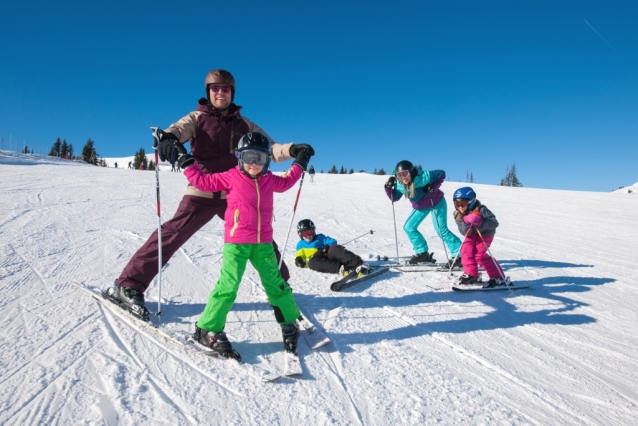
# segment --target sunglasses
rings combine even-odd
[[[269,154],[262,151],[256,150],[244,150],[242,151],[236,151],[235,154],[236,158],[240,159],[244,164],[251,164],[264,165],[268,163],[269,159]]]
[[[209,85],[209,89],[214,93],[221,91],[224,93],[230,93],[231,91],[231,87],[226,85]]]
[[[405,179],[410,176],[410,171],[408,170],[404,170],[402,171],[396,172],[396,177],[400,179]]]
[[[314,235],[314,230],[310,229],[306,229],[308,230],[302,230],[301,233],[302,237],[310,237]]]
[[[454,203],[455,207],[467,207],[468,205],[468,201],[464,199],[457,199],[453,201],[455,202]]]

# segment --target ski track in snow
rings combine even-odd
[[[10,425],[35,424],[144,424],[189,425],[219,423],[246,424],[537,424],[631,425],[638,414],[638,339],[632,331],[638,319],[634,244],[638,228],[634,213],[638,198],[625,194],[510,188],[473,184],[479,198],[495,213],[500,223],[491,251],[513,281],[531,286],[530,290],[461,294],[448,291],[452,281],[439,272],[402,273],[394,271],[336,294],[328,289],[336,277],[294,267],[295,225],[300,219],[311,218],[321,232],[343,242],[375,230],[346,246],[369,261],[384,256],[413,254],[402,226],[411,209],[406,200],[394,203],[398,242],[395,238],[392,206],[383,193],[384,176],[316,174],[314,184],[305,181],[285,253],[294,292],[301,310],[333,340],[331,344],[313,351],[300,338],[299,351],[304,375],[260,383],[242,371],[146,334],[73,287],[73,280],[102,290],[111,284],[136,250],[157,227],[155,204],[155,174],[123,169],[107,169],[42,157],[0,152],[0,175],[5,196],[0,213],[0,423]],[[153,317],[161,329],[173,333],[190,333],[220,273],[224,223],[214,218],[175,254],[162,271],[162,317]],[[282,348],[281,333],[255,270],[249,265],[225,331],[246,361],[280,373]],[[173,216],[187,183],[180,173],[160,173],[163,221]],[[293,212],[296,188],[275,197],[275,240],[283,245]],[[420,227],[437,259],[446,257],[429,218]],[[446,182],[443,186],[448,201],[449,227],[454,232],[450,194],[465,183]],[[157,308],[157,282],[146,293],[148,309]]]

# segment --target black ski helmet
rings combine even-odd
[[[477,203],[475,191],[470,187],[462,187],[455,191],[453,196],[453,200],[462,199],[467,200],[468,204],[468,210],[471,211],[475,208]]]
[[[403,160],[396,164],[394,175],[396,176],[399,172],[407,170],[411,173],[410,174],[411,178],[414,179],[417,175],[417,171],[413,164],[409,161],[407,160]]]
[[[309,219],[303,219],[298,223],[297,228],[297,232],[300,238],[304,238],[302,236],[302,232],[308,230],[312,230],[314,234],[316,228],[315,227],[314,223]]]
[[[209,85],[214,84],[222,84],[227,85],[231,87],[231,102],[234,101],[235,90],[236,88],[235,84],[235,80],[231,73],[225,70],[221,69],[214,69],[208,73],[205,79],[205,89],[206,97],[210,102],[209,89]]]
[[[236,151],[236,152],[241,153],[242,151],[250,149],[265,152],[269,157],[267,163],[265,164],[261,174],[264,175],[268,170],[270,162],[270,158],[271,152],[269,139],[261,133],[257,132],[250,132],[240,138]],[[244,163],[239,155],[238,162],[241,170],[245,173],[244,168]]]

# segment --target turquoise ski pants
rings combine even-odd
[[[418,231],[418,227],[429,214],[433,211],[432,220],[436,233],[444,242],[448,249],[451,258],[455,258],[459,251],[461,244],[460,239],[447,228],[447,204],[444,198],[432,208],[419,210],[414,209],[406,221],[403,228],[411,242],[416,255],[429,251],[428,245],[423,235]]]
[[[260,277],[270,303],[273,307],[277,321],[281,324],[295,321],[301,314],[297,306],[291,289],[281,276],[272,243],[264,244],[235,244],[225,243],[223,249],[223,259],[220,277],[209,296],[208,302],[201,317],[197,323],[198,327],[216,333],[224,330],[227,315],[231,309],[236,298],[238,289],[248,261],[254,266]]]

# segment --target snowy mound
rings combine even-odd
[[[494,212],[500,224],[490,250],[512,280],[531,289],[512,292],[455,293],[449,287],[460,276],[425,270],[414,272],[391,271],[337,294],[329,289],[336,276],[294,267],[297,221],[310,217],[319,231],[342,242],[364,235],[346,247],[375,265],[377,256],[410,255],[414,252],[402,226],[412,209],[405,199],[392,205],[382,189],[387,176],[317,174],[312,184],[306,175],[295,216],[292,211],[299,186],[275,197],[274,232],[291,273],[290,283],[299,306],[333,343],[313,351],[301,338],[299,345],[303,375],[263,384],[241,370],[137,330],[74,287],[75,282],[98,290],[109,287],[135,252],[157,228],[155,173],[99,167],[57,159],[0,152],[0,170],[3,198],[0,207],[0,313],[0,424],[180,424],[380,425],[401,424],[633,424],[638,414],[638,338],[635,331],[638,296],[635,243],[638,226],[634,198],[605,193],[545,190],[472,184],[480,201]],[[192,332],[220,272],[224,224],[216,217],[181,247],[163,269],[161,290],[155,281],[145,294],[147,307],[155,313],[161,301],[162,316],[151,315],[161,331],[185,334]],[[277,373],[283,368],[281,334],[254,268],[248,266],[224,331],[246,362]],[[175,214],[187,184],[183,173],[163,173],[160,177],[163,221]],[[447,256],[430,217],[419,226],[437,260],[444,261]],[[462,184],[446,182],[442,188],[447,196],[449,228],[458,235],[452,216],[451,194]]]

